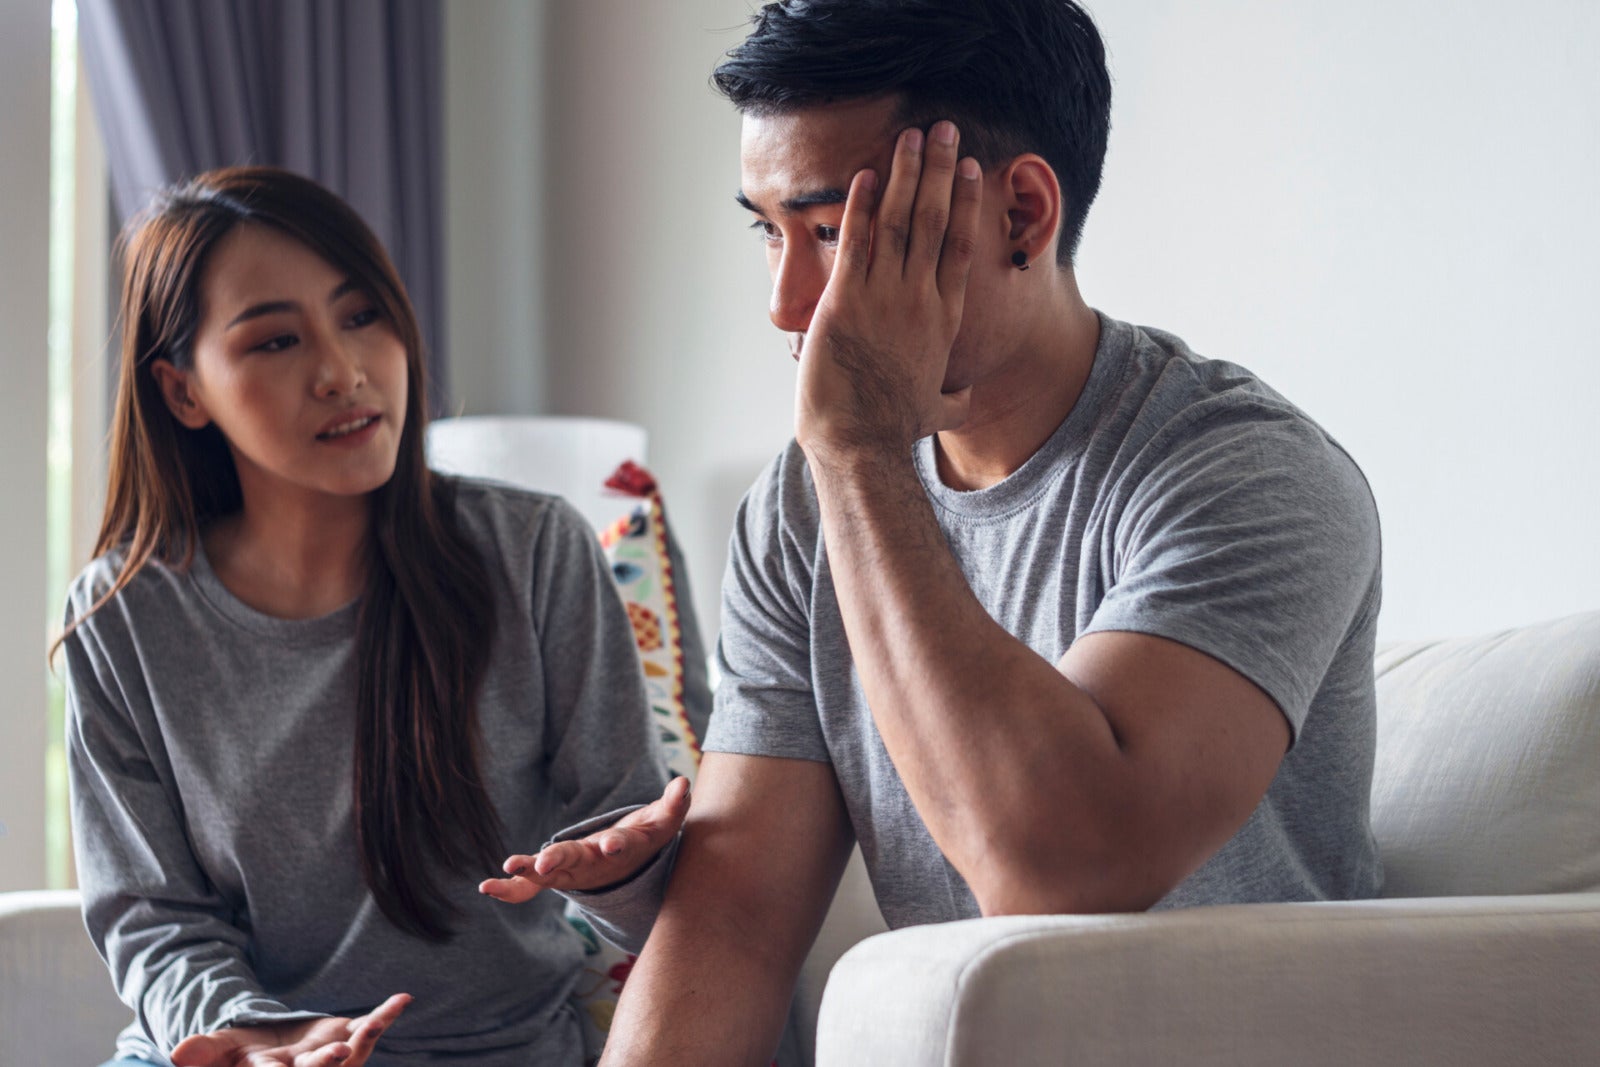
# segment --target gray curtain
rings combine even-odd
[[[442,335],[442,23],[439,0],[77,0],[80,39],[91,95],[105,140],[115,209],[123,220],[140,211],[154,190],[193,173],[219,166],[250,163],[284,166],[319,181],[348,200],[385,243],[411,296],[429,349],[433,411],[444,410],[447,391]]]

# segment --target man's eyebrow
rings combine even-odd
[[[225,329],[231,329],[247,321],[267,315],[298,310],[300,306],[297,302],[280,300],[264,302],[250,306],[241,312],[228,323]],[[328,303],[333,303],[349,293],[360,289],[360,285],[354,278],[347,278],[329,293]]]
[[[786,213],[798,213],[814,207],[842,204],[848,200],[848,189],[828,188],[797,195],[781,202],[779,206]],[[754,213],[765,214],[764,210],[750,201],[741,190],[735,194],[736,201],[744,208]]]

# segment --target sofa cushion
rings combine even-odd
[[[1378,726],[1371,817],[1385,869],[1384,895],[1392,897],[1600,891],[1600,612],[1591,612],[1474,638],[1404,644],[1384,649],[1377,657]]]

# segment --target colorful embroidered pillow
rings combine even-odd
[[[700,740],[708,723],[712,699],[706,674],[706,659],[688,591],[682,557],[668,527],[660,493],[651,474],[631,462],[623,464],[604,484],[639,501],[633,512],[600,532],[600,537],[633,627],[649,698],[669,772],[694,779],[700,759]],[[609,1030],[617,1001],[635,957],[601,940],[570,903],[566,917],[585,942],[584,972],[573,995],[584,1032],[586,1061],[596,1063]]]

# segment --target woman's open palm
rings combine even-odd
[[[235,1027],[187,1038],[174,1049],[172,1056],[173,1067],[363,1067],[374,1049],[381,1034],[398,1018],[412,998],[407,994],[395,994],[371,1012],[358,1018],[330,1017],[270,1026]]]

